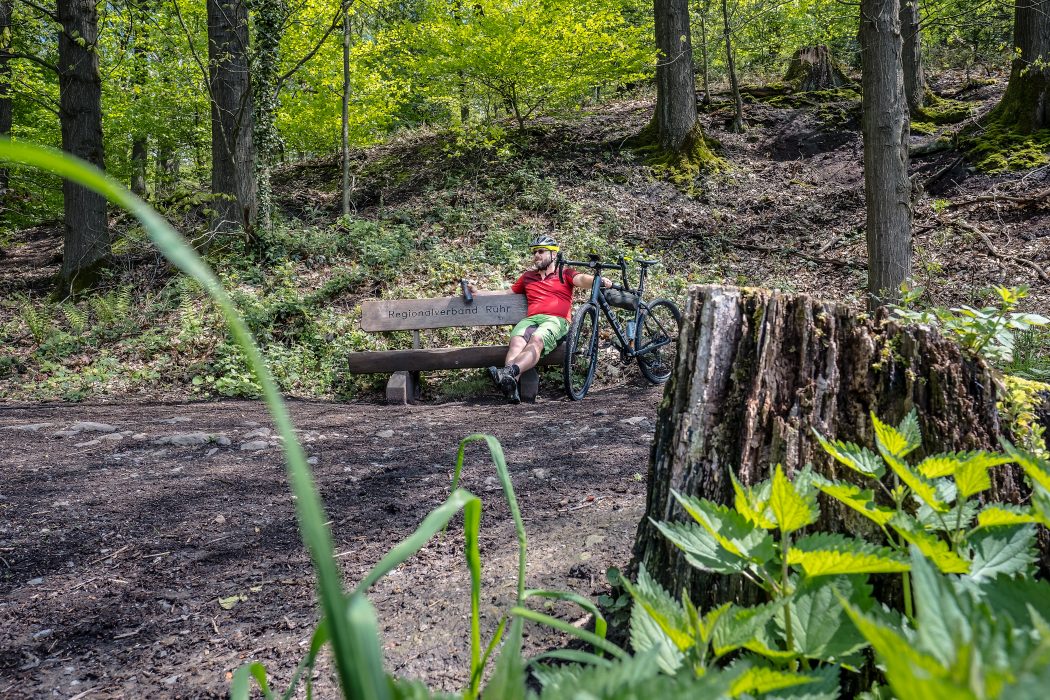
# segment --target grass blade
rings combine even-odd
[[[0,159],[40,168],[92,189],[131,213],[142,223],[150,238],[166,258],[201,285],[222,310],[233,336],[241,348],[261,387],[268,409],[283,440],[290,483],[296,498],[296,510],[302,537],[311,557],[317,577],[318,595],[324,617],[331,621],[330,632],[338,680],[345,694],[356,683],[350,675],[356,663],[351,652],[353,632],[345,616],[345,597],[322,504],[286,408],[260,352],[238,311],[219,280],[191,246],[149,205],[99,169],[79,159],[56,150],[0,138]]]
[[[628,653],[616,645],[590,632],[579,629],[564,621],[523,607],[515,607],[510,610],[511,615],[543,624],[578,638],[589,643],[597,649],[605,651],[618,658],[623,659],[628,657]]]
[[[607,622],[596,605],[590,600],[585,597],[570,591],[563,591],[530,589],[525,592],[525,598],[536,597],[550,599],[561,600],[574,603],[587,612],[594,616],[595,624],[595,634],[604,639],[606,638]]]
[[[429,513],[411,535],[400,542],[387,553],[360,582],[355,589],[355,593],[364,594],[377,581],[417,552],[436,534],[444,529],[454,515],[473,501],[480,502],[476,496],[463,489],[456,489],[443,504]]]
[[[256,680],[265,698],[273,697],[268,685],[265,667],[260,662],[253,662],[240,667],[234,672],[230,689],[230,700],[250,700],[250,684],[252,677]]]

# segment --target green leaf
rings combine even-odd
[[[772,621],[774,617],[785,603],[787,599],[781,599],[770,603],[749,607],[731,606],[715,623],[712,638],[712,648],[718,657],[745,647],[749,644],[766,637],[765,629]]]
[[[821,477],[813,479],[816,487],[826,494],[868,518],[881,526],[886,525],[894,516],[896,511],[879,505],[875,503],[873,491],[869,489],[863,490],[859,487],[846,482],[838,482],[825,479]]]
[[[916,614],[916,624],[920,648],[934,656],[943,667],[952,666],[957,654],[973,639],[973,631],[968,619],[968,611],[946,577],[938,573],[915,545],[910,548],[912,570],[911,577]]]
[[[768,533],[748,522],[743,516],[727,507],[706,500],[683,495],[672,489],[672,494],[683,508],[706,530],[715,538],[719,545],[731,553],[758,565],[764,564],[774,556],[773,540]]]
[[[840,463],[867,477],[879,479],[885,474],[885,466],[880,458],[874,453],[865,447],[859,446],[851,442],[839,441],[828,441],[814,429],[814,434],[825,451]]]
[[[758,527],[769,530],[776,529],[777,525],[770,510],[769,497],[770,485],[769,481],[764,481],[752,488],[746,488],[731,474],[731,479],[735,494],[734,503],[735,509],[749,521]]]
[[[722,547],[714,536],[695,522],[683,523],[671,522],[659,523],[652,521],[665,537],[685,553],[687,561],[694,567],[704,570],[727,574],[740,573],[748,569],[751,564],[749,560],[732,553]]]
[[[1011,504],[991,503],[978,513],[978,527],[992,527],[1035,523],[1039,523],[1040,519],[1031,508]]]
[[[875,603],[871,597],[871,588],[863,576],[804,578],[791,597],[793,639],[799,654],[811,658],[836,662],[866,646],[866,642],[846,614],[839,601],[840,597],[849,601],[865,612]],[[779,613],[777,622],[783,627],[784,615]]]
[[[904,461],[885,451],[883,457],[891,469],[919,500],[938,512],[946,512],[950,509],[949,505],[940,500],[937,496],[935,486],[913,471]]]
[[[228,597],[218,599],[220,607],[225,610],[230,610],[239,602],[247,600],[247,596],[242,594],[235,594]]]
[[[859,539],[854,539],[838,534],[821,533],[800,538],[790,549],[787,558],[789,565],[800,566],[807,577],[868,573],[895,573],[908,571],[908,564],[902,557],[888,548],[874,545]]]
[[[1050,461],[1031,453],[1017,448],[1005,438],[1000,438],[1002,445],[1017,464],[1021,466],[1028,477],[1035,484],[1050,492]]]
[[[789,533],[804,527],[815,522],[819,514],[814,500],[804,497],[786,477],[781,465],[777,465],[772,480],[772,489],[770,501],[770,506],[775,516],[777,524],[782,533]]]
[[[897,427],[897,432],[905,438],[907,449],[909,451],[913,450],[921,445],[921,432],[918,419],[917,409],[913,407]]]
[[[500,698],[507,700],[525,700],[526,695],[525,674],[525,664],[522,653],[522,635],[523,619],[515,618],[511,623],[507,638],[494,667],[493,672],[483,690],[482,697]]]
[[[764,666],[749,666],[731,686],[730,695],[736,697],[745,694],[763,694],[812,683],[815,680],[802,673],[780,670]]]
[[[976,581],[994,578],[999,575],[1008,576],[1031,573],[1032,566],[1037,560],[1035,544],[1036,528],[1031,525],[1014,525],[979,530],[968,538],[971,551],[970,577]]]
[[[942,540],[934,534],[923,529],[921,525],[906,515],[900,514],[890,523],[893,528],[905,541],[917,547],[922,554],[932,561],[941,572],[963,574],[969,572],[969,563],[951,549],[948,543]]]
[[[955,482],[961,496],[967,499],[991,487],[991,482],[988,467],[979,461],[967,461],[956,470],[955,477]]]
[[[907,417],[901,425],[910,429],[910,435],[883,422],[872,412],[871,417],[875,433],[877,447],[884,458],[888,455],[900,459],[919,446],[921,442],[918,432],[917,420],[913,418],[914,426],[910,424]]]
[[[630,622],[630,641],[632,649],[637,653],[651,653],[655,655],[656,662],[665,673],[674,674],[681,668],[685,655],[649,612],[640,603],[636,603],[631,609]]]
[[[769,692],[763,695],[763,700],[840,700],[840,667],[836,665],[826,665],[811,671],[807,671],[802,674],[811,681],[804,684]],[[852,621],[847,623],[852,625]]]
[[[240,667],[234,672],[230,688],[230,700],[249,700],[251,678],[255,679],[264,697],[268,699],[274,697],[268,686],[266,669],[260,662],[253,662]]]
[[[622,584],[635,601],[636,609],[639,605],[659,627],[663,633],[679,651],[686,651],[694,645],[695,641],[685,609],[650,576],[644,566],[640,567],[637,586],[631,584],[626,578],[621,580]]]
[[[960,692],[960,688],[949,679],[946,671],[935,658],[915,648],[908,639],[885,625],[867,616],[846,602],[841,601],[854,624],[876,652],[876,659],[884,669],[885,677],[897,698],[922,698],[926,700],[976,700],[972,693]]]

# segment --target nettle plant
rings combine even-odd
[[[894,428],[872,415],[877,451],[816,435],[827,454],[872,484],[870,488],[825,478],[806,468],[790,481],[778,465],[769,480],[747,488],[734,479],[735,500],[732,507],[672,492],[693,521],[655,523],[662,533],[682,551],[690,565],[714,573],[743,576],[766,592],[769,601],[752,607],[728,603],[706,613],[696,609],[685,592],[677,602],[643,569],[636,584],[624,583],[633,598],[631,642],[636,651],[655,653],[668,674],[687,667],[700,676],[725,661],[764,670],[761,681],[746,692],[780,694],[792,687],[809,698],[838,696],[840,671],[861,667],[865,647],[871,646],[892,690],[899,697],[998,697],[1009,688],[1030,688],[1049,679],[1050,643],[1050,586],[1034,579],[1036,525],[1050,526],[1050,463],[1004,441],[1005,455],[982,451],[936,454],[912,464],[905,458],[922,445],[915,411]],[[868,519],[884,538],[880,544],[840,534],[800,534],[800,530],[819,523],[818,492]],[[980,502],[976,497],[991,487],[990,470],[1013,461],[1023,469],[1033,489],[1027,506]],[[868,574],[901,574],[904,594],[904,615],[873,599]]]

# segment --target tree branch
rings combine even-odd
[[[968,222],[953,218],[937,218],[944,224],[957,227],[977,234],[984,244],[991,256],[998,259],[1006,260],[1033,270],[1041,280],[1050,284],[1050,275],[1035,262],[1021,257],[1003,253],[996,248],[986,233],[978,227]]]
[[[185,34],[190,51],[194,59],[202,73],[203,81],[209,96],[209,100],[214,103],[214,96],[212,93],[209,71],[202,62],[194,47],[192,34],[188,29],[184,21],[179,7],[178,0],[172,0],[176,16],[182,29]]]
[[[296,73],[299,69],[315,55],[334,30],[342,26],[342,16],[353,4],[355,0],[342,0],[338,10],[334,15],[332,21],[327,29],[313,48],[306,54],[290,69],[278,78],[274,87],[274,95],[279,94],[282,87],[286,80]]]
[[[6,57],[10,59],[20,59],[29,61],[38,65],[57,74],[59,68],[55,65],[50,63],[43,59],[33,55],[17,52],[12,53],[7,53]]]
[[[29,0],[19,0],[24,4],[32,8],[38,12],[54,21],[56,23],[61,24],[60,20],[57,14]]]

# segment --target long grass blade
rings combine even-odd
[[[564,621],[523,607],[515,607],[508,611],[511,615],[543,624],[578,638],[590,644],[596,648],[607,652],[620,659],[627,658],[628,654],[618,646],[590,632],[579,629]]]
[[[525,585],[527,540],[523,521],[510,477],[502,447],[495,437],[483,434],[474,434],[463,439],[459,445],[452,483],[453,491],[457,488],[460,480],[465,454],[466,446],[470,443],[476,441],[485,441],[488,447],[497,472],[497,476],[500,482],[508,503],[514,523],[519,545],[517,595],[516,602],[519,606],[523,605]]]
[[[580,650],[568,649],[559,649],[543,653],[528,660],[527,665],[528,667],[545,660],[550,659],[575,663],[592,666],[609,667],[613,666],[613,662],[608,658]]]
[[[269,688],[265,667],[260,662],[254,662],[242,666],[234,672],[230,688],[230,700],[250,700],[250,684],[252,677],[256,680],[265,698],[269,699],[274,697]]]
[[[243,320],[219,280],[191,246],[150,206],[100,170],[85,162],[56,150],[0,138],[0,159],[41,168],[96,191],[134,215],[144,226],[151,240],[168,259],[202,286],[221,308],[234,338],[240,346],[262,389],[266,404],[283,439],[290,484],[296,497],[296,508],[300,529],[317,574],[318,593],[324,617],[330,620],[333,652],[339,682],[345,694],[355,683],[350,675],[354,668],[352,631],[345,615],[345,598],[322,505],[302,449],[293,430],[290,417],[260,352]]]
[[[429,513],[412,534],[400,542],[385,555],[360,582],[354,592],[364,594],[377,581],[416,553],[436,534],[444,529],[447,524],[458,511],[466,507],[468,503],[479,500],[475,495],[463,489],[458,489],[440,506]]]
[[[321,620],[314,632],[312,636],[309,650],[307,656],[301,661],[289,682],[289,687],[282,696],[282,700],[289,700],[291,699],[298,684],[301,676],[304,671],[313,669],[320,649],[329,641],[328,625],[326,620]]]
[[[607,622],[597,606],[590,600],[585,597],[570,591],[563,591],[536,589],[530,589],[525,592],[525,598],[535,597],[565,601],[574,603],[594,617],[595,623],[595,634],[604,639],[606,638]]]
[[[470,609],[471,678],[469,686],[469,698],[477,697],[478,683],[482,672],[481,659],[480,622],[481,561],[478,541],[480,528],[481,510],[481,501],[476,499],[465,504],[464,513],[465,550],[467,563],[471,578]]]

